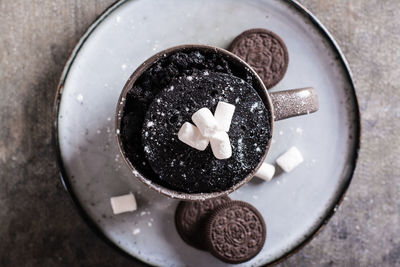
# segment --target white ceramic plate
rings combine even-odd
[[[123,161],[119,153],[114,132],[114,114],[120,92],[131,73],[146,59],[159,51],[172,46],[190,43],[208,44],[226,48],[236,35],[249,28],[266,28],[278,34],[287,43],[290,59],[287,75],[273,90],[314,86],[319,94],[320,109],[316,114],[276,122],[274,141],[266,161],[273,163],[278,156],[294,145],[302,151],[306,161],[291,173],[281,173],[271,182],[262,182],[255,178],[230,197],[249,202],[259,209],[267,223],[267,241],[262,251],[253,259],[242,266],[250,266],[272,263],[291,253],[309,240],[323,226],[334,211],[350,182],[358,152],[360,127],[357,101],[348,68],[337,46],[321,25],[295,2],[280,0],[134,0],[119,2],[107,10],[92,26],[78,44],[62,76],[55,106],[55,137],[59,164],[64,183],[90,225],[123,251],[146,263],[162,266],[214,266],[225,265],[208,253],[197,250],[185,244],[177,234],[174,224],[174,213],[177,202],[148,189],[135,178]],[[109,198],[130,191],[136,195],[139,207],[137,212],[113,216]]]

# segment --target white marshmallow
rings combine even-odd
[[[276,160],[277,164],[286,172],[290,172],[291,171],[301,163],[304,161],[303,157],[301,153],[297,148],[293,146]]]
[[[262,179],[266,181],[270,181],[273,177],[275,173],[275,167],[272,165],[264,162],[260,167],[256,173],[255,176]]]
[[[198,128],[192,124],[188,122],[185,122],[180,129],[178,133],[178,139],[184,143],[198,150],[202,151],[206,149],[208,145],[209,141],[207,138],[203,137]]]
[[[232,155],[232,149],[229,137],[227,133],[223,131],[218,131],[214,136],[210,138],[210,142],[213,154],[218,159],[226,159],[231,157]]]
[[[134,196],[132,193],[128,193],[130,194],[115,197],[111,197],[110,200],[112,208],[114,214],[119,214],[121,213],[135,211],[137,208],[137,204]]]
[[[192,115],[192,120],[194,123],[198,128],[203,136],[203,137],[208,138],[212,137],[214,135],[218,132],[218,125],[216,119],[208,108],[201,108]]]
[[[220,101],[217,105],[214,115],[215,119],[216,119],[219,129],[228,132],[230,127],[231,121],[235,110],[235,106],[231,104],[224,102]]]

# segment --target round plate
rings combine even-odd
[[[232,198],[250,202],[262,213],[268,226],[268,238],[262,251],[244,266],[273,263],[294,251],[311,239],[333,213],[349,184],[354,170],[358,151],[360,127],[358,106],[351,77],[345,61],[334,41],[319,22],[295,2],[262,0],[135,0],[119,2],[107,10],[91,27],[78,44],[62,75],[55,105],[55,125],[54,134],[63,181],[80,210],[91,226],[123,251],[151,265],[170,266],[219,266],[224,264],[206,252],[194,249],[181,240],[174,227],[174,214],[177,202],[148,189],[135,178],[123,161],[118,151],[114,130],[114,114],[120,92],[131,73],[146,59],[162,49],[177,45],[191,43],[208,44],[226,48],[236,35],[249,28],[266,28],[278,34],[287,44],[290,57],[289,67],[284,78],[273,90],[314,86],[319,96],[321,110],[310,115],[277,122],[272,146],[266,161],[272,163],[291,146],[299,147],[305,159],[304,163],[290,173],[279,172],[272,182],[263,182],[256,178],[231,195]],[[135,212],[113,216],[109,198],[133,191],[137,199],[139,209]]]

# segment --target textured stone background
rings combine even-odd
[[[52,107],[58,79],[67,58],[80,37],[95,18],[114,1],[108,0],[43,1],[9,0],[0,0],[0,222],[0,266],[123,266],[132,265],[132,261],[111,249],[92,232],[79,216],[58,178],[51,141],[51,119]],[[346,56],[352,69],[362,112],[363,126],[362,148],[356,173],[344,202],[326,227],[315,239],[299,252],[282,263],[281,266],[400,266],[400,177],[398,169],[400,165],[400,19],[400,0],[300,0],[316,15],[335,37]]]

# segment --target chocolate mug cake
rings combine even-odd
[[[255,169],[263,157],[271,136],[270,113],[254,87],[257,83],[252,76],[249,67],[233,64],[225,59],[225,55],[218,53],[213,49],[208,50],[192,48],[163,56],[157,60],[145,71],[141,75],[133,86],[127,93],[121,123],[121,138],[123,147],[128,159],[138,171],[149,177],[152,181],[170,189],[187,193],[205,193],[225,191],[243,179]],[[214,157],[210,147],[201,152],[190,147],[178,140],[177,133],[184,122],[189,121],[192,114],[200,108],[206,107],[214,111],[219,100],[234,104],[236,108],[229,132],[229,137],[232,144],[233,156],[226,160],[219,160]],[[263,88],[258,88],[261,93]]]
[[[202,200],[229,194],[250,180],[263,162],[268,151],[272,135],[274,120],[315,112],[319,108],[315,92],[312,88],[268,93],[263,82],[254,70],[237,56],[221,48],[203,45],[183,45],[162,51],[145,62],[135,71],[126,84],[121,94],[117,111],[116,123],[118,144],[126,162],[136,177],[153,189],[168,196],[188,200]],[[204,149],[196,149],[179,140],[178,134],[183,125],[193,122],[193,114],[203,109],[207,109],[211,116],[220,102],[230,105],[234,105],[235,109],[229,129],[225,135],[232,151],[228,158],[220,159],[216,156],[215,151],[205,144]],[[290,102],[285,103],[286,97],[290,97]],[[213,149],[212,137],[210,143]]]

